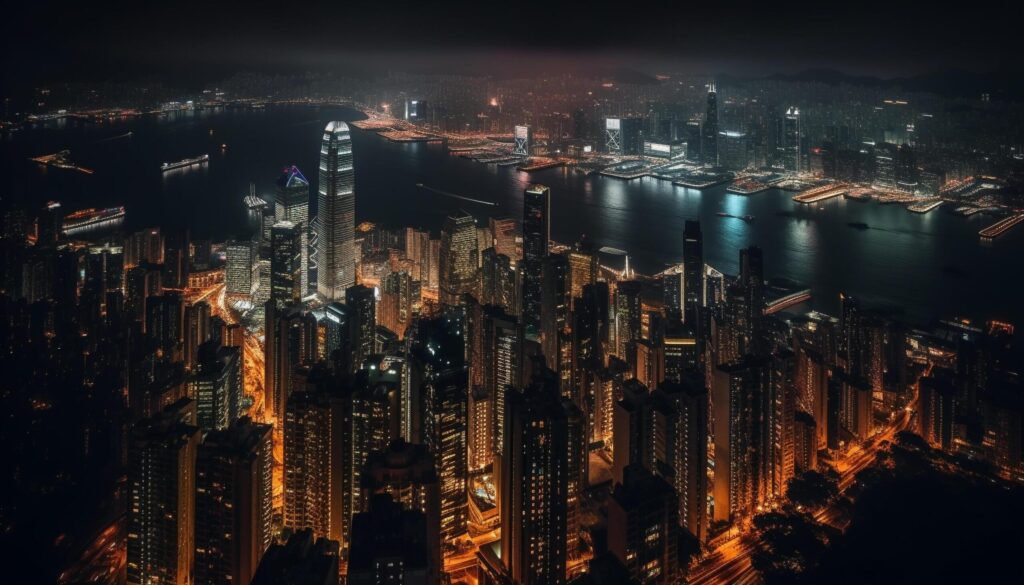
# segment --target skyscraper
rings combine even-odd
[[[192,581],[194,560],[195,482],[196,451],[200,438],[200,430],[195,424],[195,403],[183,398],[151,418],[138,423],[132,431],[128,457],[127,584],[135,585],[157,583],[171,585],[189,585]]]
[[[478,269],[478,243],[474,218],[465,211],[459,210],[447,216],[442,229],[439,256],[439,277],[440,299],[443,304],[456,305],[463,294],[476,294]]]
[[[719,134],[718,123],[718,115],[717,92],[715,83],[712,81],[708,86],[708,90],[706,100],[706,114],[702,130],[701,159],[704,165],[715,166],[718,164],[718,138]]]
[[[547,255],[550,242],[551,207],[550,189],[543,185],[535,184],[530,186],[524,191],[522,228],[523,234],[523,280],[522,309],[523,325],[539,329],[542,297],[543,260]]]
[[[799,108],[795,107],[789,107],[784,116],[782,122],[783,126],[781,134],[781,151],[780,156],[785,170],[793,172],[798,172],[802,171],[800,147],[801,139],[801,118]]]
[[[699,220],[686,220],[684,225],[683,260],[684,265],[683,288],[683,320],[687,325],[696,326],[699,307],[704,305],[704,275],[703,240]]]
[[[414,348],[414,370],[420,384],[424,407],[423,420],[423,442],[437,457],[440,489],[441,542],[450,547],[456,538],[465,531],[468,518],[467,481],[468,473],[468,374],[465,363],[465,346],[462,321],[454,311],[434,320],[421,322]]]
[[[570,479],[570,453],[568,421],[555,375],[538,364],[542,371],[523,392],[508,391],[505,444],[500,481],[504,483],[500,505],[501,523],[501,556],[505,569],[513,583],[562,584],[566,582],[568,496]]]
[[[354,171],[352,145],[348,126],[344,122],[334,121],[328,123],[323,136],[320,157],[318,196],[318,216],[320,231],[317,237],[317,295],[326,302],[343,300],[346,290],[355,283],[354,221],[355,217]]]
[[[275,216],[277,222],[287,221],[293,223],[297,228],[300,234],[300,283],[298,287],[300,297],[304,297],[310,292],[309,273],[309,257],[310,253],[309,244],[310,223],[309,212],[309,182],[295,165],[285,169],[276,183]]]
[[[271,282],[270,299],[280,304],[291,302],[298,302],[302,296],[302,248],[303,244],[302,225],[287,221],[280,221],[271,228]]]
[[[209,433],[198,449],[196,469],[196,585],[218,585],[224,583],[249,583],[264,553],[273,542],[272,521],[273,512],[272,473],[273,460],[270,425],[254,424],[249,418],[242,418],[228,429]]]

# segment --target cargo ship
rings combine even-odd
[[[161,170],[164,172],[187,167],[204,163],[209,160],[209,154],[204,154],[194,158],[190,158],[175,162],[169,163],[166,162],[161,165]]]
[[[118,225],[122,222],[125,216],[125,207],[119,206],[110,208],[98,209],[92,208],[80,210],[65,216],[62,225],[62,230],[65,235],[73,235],[102,227],[110,227]]]

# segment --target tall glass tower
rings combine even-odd
[[[718,117],[717,92],[715,83],[711,82],[708,87],[706,115],[703,128],[703,136],[701,153],[702,161],[705,165],[714,166],[718,166]]]
[[[319,232],[317,236],[317,294],[324,302],[337,301],[344,302],[346,289],[355,284],[354,238],[354,215],[355,207],[353,155],[349,128],[344,122],[332,121],[327,124],[322,141],[319,169],[318,208]]]
[[[275,213],[276,222],[291,222],[297,226],[301,236],[300,251],[300,283],[298,289],[301,297],[305,297],[310,291],[311,286],[308,279],[309,269],[309,232],[310,228],[309,215],[309,182],[295,165],[285,169],[276,184]]]

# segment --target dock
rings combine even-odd
[[[944,200],[937,198],[929,198],[930,200],[917,203],[907,206],[908,211],[915,213],[924,214],[929,212],[937,208],[943,204]]]
[[[993,239],[1003,235],[1011,229],[1024,221],[1024,213],[1017,213],[1007,217],[979,231],[979,235],[985,239]]]
[[[793,201],[803,204],[810,204],[845,195],[849,190],[849,186],[844,183],[831,183],[802,191],[793,197]]]

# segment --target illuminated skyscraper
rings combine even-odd
[[[419,382],[424,407],[422,431],[423,441],[437,458],[440,490],[441,543],[445,546],[451,546],[456,538],[466,530],[468,515],[467,483],[468,473],[468,374],[465,362],[464,324],[456,312],[452,311],[437,319],[421,322],[414,346],[414,374]]]
[[[780,157],[785,171],[798,172],[802,171],[800,146],[801,142],[801,118],[799,109],[795,107],[789,107],[782,120],[781,145]]]
[[[273,462],[270,425],[254,424],[249,418],[242,418],[228,429],[209,433],[198,449],[196,469],[196,585],[216,585],[224,583],[249,583],[264,553],[273,542],[272,522],[273,518],[272,470]]]
[[[302,296],[302,254],[303,238],[302,225],[287,221],[280,221],[273,226],[271,233],[271,282],[270,299],[280,304],[291,302],[298,302]]]
[[[688,376],[682,383],[670,382],[657,389],[653,395],[654,409],[652,420],[654,427],[653,457],[654,471],[665,478],[673,486],[677,498],[679,522],[701,542],[706,541],[708,524],[707,511],[707,440],[709,428],[708,419],[708,394],[701,376]]]
[[[467,293],[476,295],[478,271],[478,243],[474,218],[465,211],[458,210],[447,217],[442,229],[439,256],[439,277],[440,299],[443,304],[457,305],[462,295]]]
[[[375,345],[377,324],[376,319],[376,301],[374,289],[361,285],[356,285],[345,291],[345,302],[348,307],[350,340],[349,346],[352,361],[351,366],[354,371],[362,368],[364,360],[375,352]]]
[[[293,165],[285,170],[276,183],[275,217],[277,222],[287,221],[293,223],[297,228],[300,234],[300,283],[298,287],[301,298],[309,294],[310,284],[308,279],[309,275],[309,257],[310,253],[309,182],[297,167]]]
[[[717,92],[715,83],[712,81],[708,86],[706,109],[706,114],[702,130],[701,160],[705,165],[716,166],[718,163],[718,136],[719,138],[718,117]]]
[[[683,258],[684,267],[683,284],[683,320],[687,325],[696,326],[699,307],[704,306],[704,274],[703,241],[700,222],[696,220],[686,220],[684,227]]]
[[[679,511],[674,490],[668,482],[639,465],[632,465],[625,470],[624,482],[615,486],[608,504],[608,548],[627,568],[631,577],[639,583],[646,584],[674,583],[678,576],[679,530]]]
[[[522,265],[523,279],[522,312],[524,326],[540,329],[543,269],[543,260],[547,255],[550,242],[551,216],[551,196],[550,189],[543,185],[535,184],[530,186],[524,191],[522,228],[523,234],[523,258]]]
[[[348,125],[343,122],[333,121],[327,124],[323,137],[320,156],[318,196],[318,216],[320,231],[317,237],[317,294],[324,301],[342,301],[346,290],[355,283],[354,219],[355,215],[354,172],[352,146]]]
[[[251,301],[251,296],[255,291],[258,284],[257,259],[257,247],[251,239],[229,240],[226,245],[226,269],[225,278],[227,295],[246,301]]]
[[[571,479],[568,420],[554,372],[543,371],[522,393],[515,391],[507,392],[508,412],[506,420],[505,444],[500,481],[504,483],[500,505],[501,525],[501,558],[506,572],[513,582],[558,585],[566,582],[568,493]]]
[[[194,535],[196,484],[195,473],[196,453],[201,433],[196,424],[195,402],[183,398],[151,418],[138,423],[132,431],[128,455],[127,576],[129,585],[146,585],[157,583],[167,585],[187,585],[192,584],[195,552]]]

